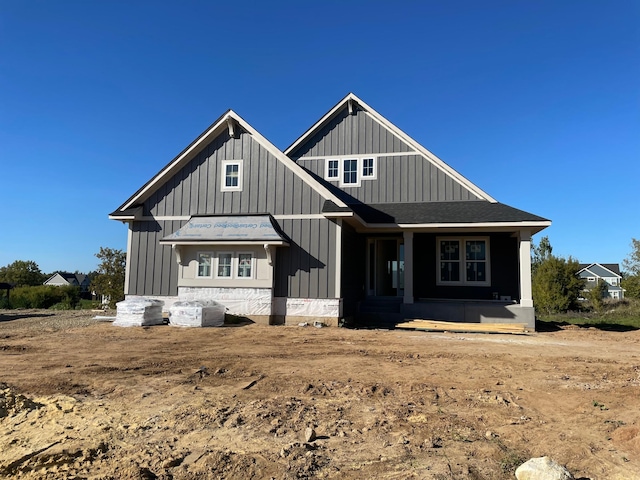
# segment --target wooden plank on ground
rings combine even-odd
[[[406,319],[406,321],[396,325],[396,328],[432,331],[476,332],[483,333],[501,333],[522,334],[529,333],[526,323],[475,323],[451,322],[421,319]]]

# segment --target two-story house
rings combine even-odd
[[[593,288],[600,282],[605,282],[607,286],[606,298],[617,299],[624,299],[624,290],[621,286],[622,275],[620,271],[619,264],[595,263],[589,264],[579,264],[578,277],[585,279],[585,289],[589,290]]]

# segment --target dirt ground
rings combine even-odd
[[[613,332],[571,327],[527,335],[497,335],[246,325],[216,328],[138,327],[124,328],[93,320],[94,312],[0,311],[0,476],[30,479],[275,479],[314,478],[357,479],[514,479],[513,469],[529,458],[547,455],[568,468],[577,479],[640,479],[640,331]],[[306,443],[304,435],[310,426],[318,438]]]

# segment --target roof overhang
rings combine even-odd
[[[176,231],[160,240],[159,244],[182,245],[209,245],[213,244],[222,245],[268,245],[285,246],[289,245],[289,241],[271,215],[265,214],[263,215],[239,215],[217,216],[192,216],[186,224]]]
[[[514,232],[524,230],[528,230],[531,235],[538,233],[551,225],[551,221],[541,222],[495,222],[471,223],[368,223],[355,214],[351,223],[359,233],[368,232],[400,232],[404,231],[425,232],[440,232],[445,231],[449,233],[475,232],[480,233],[497,232]]]

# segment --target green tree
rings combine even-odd
[[[603,300],[607,294],[608,290],[607,284],[603,279],[596,278],[596,285],[589,290],[587,294],[587,298],[595,311],[599,312],[603,309],[604,304]]]
[[[629,298],[640,298],[640,240],[632,238],[631,245],[632,249],[627,258],[622,261],[623,268],[621,287],[625,290],[624,295]]]
[[[126,253],[121,250],[118,250],[104,247],[100,247],[100,252],[94,255],[100,260],[100,264],[98,265],[97,274],[94,278],[91,284],[91,289],[100,295],[103,295],[109,298],[109,305],[112,309],[116,303],[124,299],[124,289],[126,258]]]
[[[46,276],[41,271],[38,265],[33,261],[16,260],[12,263],[4,267],[0,267],[0,282],[4,282],[14,284],[18,287],[23,286],[35,286],[40,285],[46,280]]]
[[[532,276],[532,289],[534,304],[537,311],[546,314],[563,313],[577,306],[579,297],[584,287],[584,280],[578,277],[579,265],[578,261],[570,257],[566,259],[550,255],[539,264]]]
[[[552,247],[549,240],[548,236],[543,236],[537,246],[532,243],[532,272],[535,272],[538,266],[551,257],[552,253]]]
[[[623,260],[623,268],[628,276],[640,276],[640,240],[632,238],[631,246],[632,250],[628,257]]]

